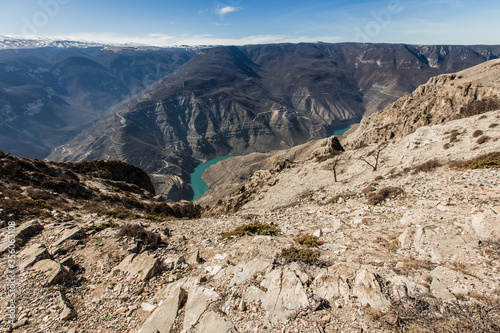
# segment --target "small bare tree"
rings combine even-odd
[[[375,150],[371,151],[364,157],[363,157],[358,158],[370,166],[373,170],[373,171],[377,171],[379,163],[380,153],[388,146],[388,142],[383,142],[385,143],[380,144]],[[366,159],[370,157],[373,157],[374,161],[372,162],[371,162]]]

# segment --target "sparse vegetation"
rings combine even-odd
[[[500,152],[494,152],[488,154],[482,155],[476,158],[471,160],[464,163],[467,168],[472,169],[500,168]]]
[[[361,160],[371,167],[373,171],[377,171],[380,160],[380,154],[388,145],[389,144],[385,142],[381,144],[375,149],[376,150],[371,151],[364,157],[360,157],[360,161]],[[375,160],[372,162],[368,161],[367,158],[368,158],[371,157]]]
[[[301,249],[294,247],[290,247],[282,250],[281,254],[278,255],[276,259],[284,263],[295,262],[302,262],[308,264],[319,264],[320,250],[305,249]]]
[[[151,231],[147,230],[139,224],[125,224],[119,228],[117,236],[120,237],[128,237],[137,239],[142,241],[145,245],[153,247],[161,243],[161,236]]]
[[[460,110],[461,117],[468,117],[500,109],[500,100],[497,98],[485,98],[487,99],[473,101],[465,107]]]
[[[441,166],[441,164],[437,159],[433,159],[418,165],[413,169],[413,173],[428,172],[432,171]]]
[[[428,296],[418,296],[414,298],[407,298],[403,300],[393,300],[390,307],[385,316],[372,316],[373,320],[380,320],[391,328],[397,332],[430,332],[434,333],[461,332],[500,332],[500,326],[498,320],[498,316],[500,312],[500,300],[490,300],[486,303],[476,302],[453,302],[443,303],[436,299]]]
[[[372,205],[376,205],[384,201],[388,198],[394,198],[400,195],[404,194],[404,190],[398,187],[385,187],[372,194],[368,199],[368,204]]]
[[[103,223],[99,225],[95,226],[91,226],[84,229],[87,231],[95,231],[99,232],[104,230],[108,228],[112,228],[117,227],[117,224],[116,224],[112,222],[106,222],[108,223]]]
[[[264,223],[255,222],[247,224],[238,227],[231,231],[227,232],[221,233],[221,237],[224,239],[233,236],[239,236],[239,237],[247,235],[261,235],[274,236],[281,232],[281,229],[274,225]]]
[[[294,240],[299,244],[308,247],[314,247],[322,245],[324,242],[320,240],[319,241],[319,237],[307,234],[298,237]]]
[[[477,130],[473,132],[472,137],[476,138],[484,134],[485,133],[481,130]]]
[[[98,215],[102,217],[103,216],[111,217],[121,219],[134,218],[136,218],[141,217],[129,211],[123,210],[102,210],[98,212]]]
[[[482,144],[486,142],[489,138],[490,137],[486,136],[482,135],[484,136],[479,137],[476,142],[478,144]]]
[[[498,123],[493,123],[489,125],[489,128],[496,128],[498,125]]]

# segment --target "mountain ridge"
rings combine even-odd
[[[201,161],[229,154],[239,154],[284,149],[315,139],[329,136],[332,130],[357,121],[412,91],[431,77],[444,72],[464,69],[500,55],[500,46],[475,47],[453,46],[416,46],[400,44],[368,44],[342,43],[336,44],[280,44],[219,47],[200,51],[183,66],[125,103],[112,115],[64,146],[54,150],[48,159],[64,160],[120,158],[137,165],[152,175],[157,190],[171,200],[185,199],[193,195],[188,185],[190,171]],[[139,153],[147,152],[148,157]]]

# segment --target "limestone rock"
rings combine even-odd
[[[38,262],[32,267],[36,270],[43,273],[45,277],[44,285],[50,285],[62,283],[66,280],[71,278],[73,274],[60,264],[50,259],[46,259]]]
[[[359,302],[364,306],[369,305],[374,308],[382,309],[388,306],[389,302],[383,294],[380,284],[375,274],[364,269],[359,271],[354,280],[353,293],[357,297]]]
[[[44,229],[43,227],[38,221],[34,220],[25,223],[19,226],[16,225],[15,230],[15,238],[17,246],[23,246],[27,241],[31,237],[36,233]],[[8,249],[9,243],[8,237],[5,237],[0,245],[0,253],[4,253]]]
[[[304,288],[301,282],[293,272],[286,268],[274,270],[267,275],[261,285],[268,291],[261,297],[262,305],[266,311],[266,316],[272,323],[276,323],[284,321],[293,313],[299,309],[309,306],[309,302]]]
[[[66,321],[71,319],[75,317],[77,314],[73,306],[63,293],[59,291],[58,294],[59,301],[60,305],[59,305],[62,310],[60,314],[60,318],[62,321]]]
[[[124,259],[118,266],[113,269],[112,274],[116,274],[120,272],[124,273],[127,277],[127,280],[135,279],[142,280],[147,280],[154,276],[159,272],[161,268],[161,264],[160,260],[145,253],[139,254],[131,254]]]
[[[67,240],[76,240],[85,237],[85,233],[82,229],[75,225],[71,224],[62,227],[61,231],[59,232],[63,234],[58,238],[58,240],[52,244],[52,247],[57,247],[61,245]]]
[[[200,286],[195,286],[189,290],[188,294],[188,298],[185,307],[185,315],[183,325],[184,329],[188,330],[197,323],[201,316],[206,310],[209,304],[210,303],[220,298],[218,294],[214,291]]]
[[[51,258],[46,248],[43,244],[33,244],[32,246],[24,250],[20,254],[20,261],[19,268],[21,271],[28,267],[32,266],[32,265],[41,260]]]
[[[237,332],[233,324],[227,321],[214,311],[209,311],[202,317],[199,323],[195,328],[195,332],[200,333],[216,332],[219,333],[232,333]]]
[[[246,264],[240,266],[241,271],[237,272],[234,276],[230,283],[232,285],[239,284],[243,282],[254,275],[255,273],[264,271],[272,264],[272,260],[259,258],[255,258],[255,259]]]
[[[182,287],[178,287],[171,291],[171,292],[168,296],[147,319],[138,333],[169,333],[176,319],[179,309],[187,296],[186,292]]]

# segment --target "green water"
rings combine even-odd
[[[349,126],[349,127],[341,129],[335,130],[333,131],[332,135],[335,136],[342,136],[345,132],[351,128],[351,126]]]
[[[203,181],[202,176],[206,169],[215,164],[225,159],[232,157],[239,156],[243,155],[228,155],[226,156],[218,157],[218,158],[210,160],[202,164],[198,165],[190,175],[190,185],[193,190],[194,194],[192,201],[196,200],[204,194],[209,188],[207,184]]]

